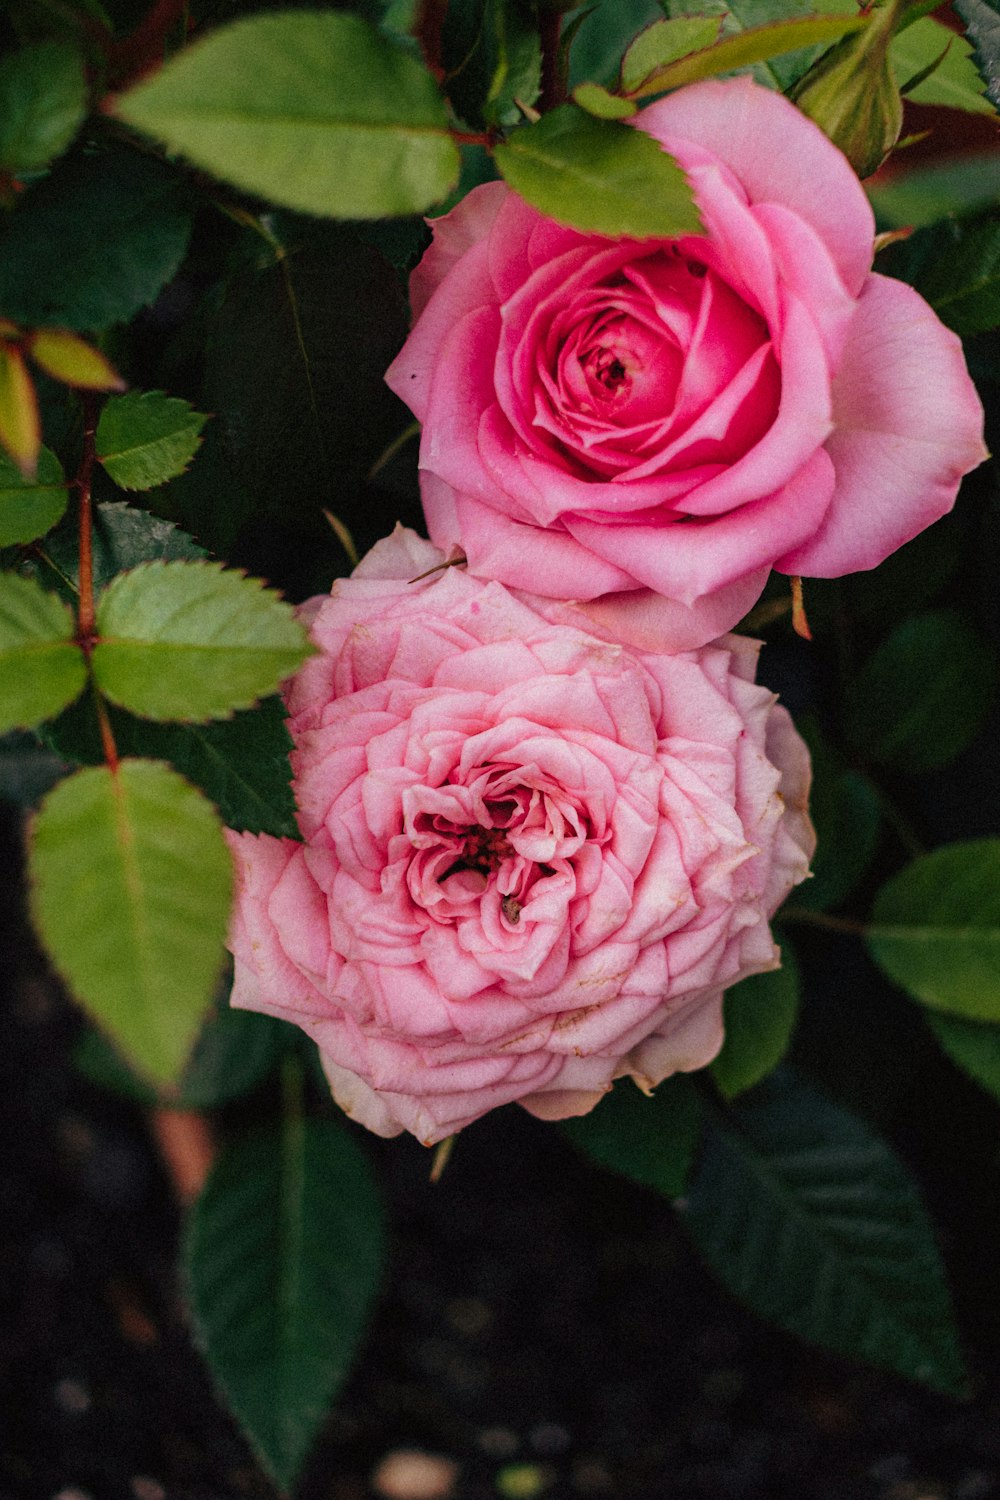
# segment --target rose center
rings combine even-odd
[[[503,829],[476,827],[466,833],[461,857],[451,867],[447,873],[452,874],[458,869],[469,869],[488,874],[497,870],[505,859],[514,853]]]
[[[628,379],[628,372],[620,357],[612,350],[600,345],[596,350],[592,351],[584,363],[589,364],[591,372],[610,394],[614,395],[617,391]]]

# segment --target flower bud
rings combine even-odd
[[[888,56],[888,49],[904,0],[889,0],[873,12],[870,22],[863,30],[847,35],[823,54],[789,94],[800,110],[819,125],[829,138],[843,151],[860,177],[866,177],[878,168],[898,139],[904,110]]]

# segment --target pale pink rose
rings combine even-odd
[[[422,422],[421,483],[430,536],[445,550],[460,544],[475,574],[556,598],[580,600],[646,587],[657,593],[656,626],[665,649],[700,644],[733,625],[760,594],[769,570],[826,577],[872,567],[951,508],[961,477],[984,458],[981,409],[957,340],[912,288],[871,272],[874,221],[865,194],[842,153],[786,99],[744,78],[683,88],[641,112],[637,123],[682,163],[693,188],[706,232],[675,240],[615,241],[566,228],[537,213],[500,182],[479,187],[434,226],[434,241],[410,280],[415,325],[387,380]]]
[[[644,652],[547,618],[547,605],[450,567],[410,583],[443,559],[432,545],[400,529],[309,612],[316,654],[287,689],[301,842],[230,833],[239,881],[230,942],[236,959],[233,1004],[293,1020],[318,1042],[335,1097],[347,1112],[381,1135],[408,1129],[429,1145],[510,1100],[547,1119],[586,1112],[622,1074],[645,1086],[709,1062],[722,1041],[721,992],[745,975],[778,965],[767,918],[806,871],[814,840],[806,811],[808,753],[774,695],[753,683],[757,645],[735,637],[673,657]]]

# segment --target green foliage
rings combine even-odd
[[[84,686],[86,671],[83,654],[74,639],[75,626],[70,610],[55,595],[48,593],[32,580],[6,573],[0,575],[0,734],[14,728],[29,728],[58,712],[79,695]]]
[[[291,607],[261,584],[212,562],[150,562],[118,576],[101,596],[97,613],[98,642],[92,658],[96,683],[111,700],[134,713],[156,719],[193,721],[223,717],[269,694],[304,661],[310,650],[305,633]]]
[[[272,696],[252,710],[235,713],[231,719],[201,723],[156,723],[108,705],[108,716],[116,746],[122,756],[167,760],[216,805],[225,825],[235,830],[298,839],[288,757],[291,746],[281,699]],[[85,764],[101,764],[104,756],[93,699],[87,694],[42,730],[46,741],[65,759]]]
[[[258,1013],[235,1010],[224,1003],[209,1012],[176,1088],[165,1096],[171,1106],[200,1110],[217,1108],[254,1090],[277,1066],[291,1031],[284,1023]],[[74,1050],[74,1062],[81,1072],[96,1085],[148,1107],[164,1101],[164,1096],[138,1076],[100,1031],[87,1027]]]
[[[961,1394],[965,1381],[942,1269],[929,1222],[914,1183],[886,1144],[861,1121],[822,1097],[793,1073],[775,1074],[709,1124],[699,1166],[688,1193],[685,1218],[701,1253],[729,1290],[760,1316],[810,1342],[895,1371],[950,1394]]]
[[[856,14],[844,16],[829,15],[777,21],[768,25],[728,35],[702,50],[668,63],[656,70],[631,92],[633,98],[643,98],[704,79],[739,70],[806,47],[835,40],[850,33],[863,30],[866,24],[865,19]]]
[[[600,119],[625,119],[637,113],[637,107],[632,101],[612,93],[599,84],[583,82],[573,89],[573,101],[586,112]]]
[[[984,332],[1000,325],[1000,225],[994,212],[976,218],[948,219],[919,231],[908,240],[894,247],[885,270],[916,287],[947,325],[963,336]]]
[[[1000,201],[1000,157],[992,146],[988,151],[967,153],[893,176],[886,181],[865,185],[881,226],[889,228],[904,226],[920,227],[930,225],[949,214],[966,214],[976,212]]]
[[[1000,839],[979,839],[947,845],[912,862],[882,886],[874,904],[866,938],[870,953],[894,982],[926,1006],[969,1020],[994,1022],[1000,1020],[1000,987],[996,984],[1000,956]]]
[[[44,447],[40,451],[34,478],[27,479],[5,453],[0,453],[0,547],[29,542],[43,535],[58,523],[65,511],[68,501],[68,491],[61,465],[54,454]]]
[[[380,1279],[384,1252],[380,1204],[364,1159],[346,1130],[330,1122],[305,1118],[288,1108],[280,1127],[254,1131],[225,1149],[192,1213],[183,1255],[197,1335],[212,1372],[252,1444],[281,1488],[289,1490],[355,1355]]]
[[[702,1100],[690,1077],[678,1073],[661,1084],[651,1098],[644,1095],[629,1078],[619,1080],[611,1092],[587,1115],[563,1121],[560,1128],[579,1149],[600,1165],[673,1199],[683,1193],[702,1127]]]
[[[82,60],[74,48],[58,42],[43,42],[7,56],[0,63],[0,169],[16,177],[39,171],[70,145],[86,114],[87,90]]]
[[[98,460],[118,486],[125,490],[146,490],[162,484],[184,472],[197,450],[207,417],[193,410],[188,402],[157,392],[132,392],[109,399],[101,412],[96,435]]]
[[[931,770],[946,764],[971,742],[988,713],[996,687],[997,665],[993,652],[957,611],[936,610],[910,616],[878,647],[852,681],[847,696],[847,728],[858,751],[877,763],[890,763],[913,773]]]
[[[958,1018],[928,1009],[926,1013],[927,1023],[948,1056],[982,1087],[1000,1100],[1000,1030],[995,1022],[991,1024]]]
[[[838,906],[850,895],[870,867],[878,849],[882,825],[882,806],[878,790],[864,774],[848,765],[835,747],[828,741],[813,718],[802,715],[797,726],[809,745],[813,767],[813,780],[810,795],[810,814],[817,833],[817,846],[812,865],[812,878],[796,888],[790,900],[796,906],[821,911]]]
[[[974,45],[974,60],[985,85],[987,96],[996,108],[1000,109],[1000,8],[995,0],[955,0],[955,9],[965,24],[967,34]]]
[[[789,1047],[799,1008],[800,976],[793,952],[786,946],[782,954],[782,966],[778,969],[751,976],[726,992],[724,1003],[725,1040],[722,1050],[710,1066],[715,1083],[724,1097],[731,1099],[753,1087],[774,1070],[784,1057]]]
[[[99,593],[120,573],[145,562],[199,559],[205,556],[204,550],[189,536],[171,523],[121,502],[99,504],[96,508],[93,531],[93,575],[95,591]],[[23,561],[22,568],[38,577],[41,582],[56,589],[73,604],[78,596],[78,528],[67,521],[53,532]]]
[[[620,80],[623,92],[630,93],[653,73],[680,58],[708,47],[717,39],[721,18],[714,16],[679,16],[656,21],[638,34],[628,47],[622,59]]]
[[[67,768],[61,759],[45,747],[34,733],[14,730],[0,737],[0,798],[22,807],[32,807],[64,774]]]
[[[506,181],[529,203],[561,222],[609,236],[667,237],[696,232],[701,225],[687,180],[675,161],[650,137],[619,121],[594,118],[571,104],[549,112],[536,123],[516,131],[505,145],[496,147],[495,160]]]
[[[76,998],[111,1036],[138,1071],[160,1086],[174,1083],[181,1075],[207,1009],[221,967],[232,880],[229,856],[217,816],[205,799],[169,767],[155,762],[123,760],[118,766],[84,769],[65,779],[48,795],[35,818],[29,859],[32,916],[49,954]]]
[[[459,176],[459,153],[447,130],[447,112],[431,76],[418,61],[353,14],[303,11],[247,17],[211,32],[117,100],[117,116],[227,182],[283,205],[306,212],[344,218],[368,218],[422,211],[441,201]]]
[[[922,82],[907,91],[907,97],[917,104],[941,105],[975,113],[994,114],[993,107],[984,94],[984,83],[977,70],[969,43],[933,16],[926,16],[903,30],[894,39],[891,50],[891,60],[898,84],[902,87],[941,58],[939,62]]]
[[[191,224],[183,183],[174,171],[152,158],[124,148],[86,154],[75,152],[58,163],[52,174],[26,191],[0,233],[0,314],[27,325],[61,325],[78,330],[99,329],[129,319],[150,302],[177,270],[187,247]]]
[[[519,117],[516,101],[531,107],[536,101],[540,87],[541,57],[537,24],[533,7],[523,0],[458,0],[448,6],[442,36],[442,47],[449,97],[459,116],[477,128],[516,122]]]

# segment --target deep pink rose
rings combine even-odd
[[[679,655],[647,654],[548,618],[546,605],[451,567],[410,583],[443,560],[432,545],[400,529],[310,610],[317,654],[287,689],[301,842],[231,833],[239,886],[230,944],[237,960],[233,1004],[292,1019],[317,1040],[334,1094],[347,1112],[381,1135],[407,1129],[429,1144],[512,1099],[547,1119],[583,1113],[624,1073],[646,1086],[709,1061],[720,1045],[723,988],[779,962],[767,919],[806,870],[814,841],[806,810],[808,753],[774,695],[753,683],[757,644],[734,637]]]
[[[701,644],[736,622],[762,590],[769,570],[827,577],[873,566],[951,508],[961,476],[983,460],[982,412],[957,339],[907,285],[872,273],[873,219],[865,194],[842,153],[786,99],[744,78],[689,86],[643,110],[637,123],[679,160],[693,185],[706,233],[667,241],[614,241],[562,227],[529,207],[502,183],[481,186],[434,226],[434,241],[410,280],[415,325],[387,380],[424,424],[420,456],[424,504],[431,538],[446,550],[459,543],[475,574],[556,598],[583,600],[646,586],[658,594],[657,625],[665,649]]]

